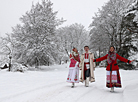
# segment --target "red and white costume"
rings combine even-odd
[[[74,83],[79,83],[79,63],[80,61],[79,54],[76,58],[74,55],[70,54],[70,59],[71,63],[70,61],[69,71],[67,79],[67,82]]]

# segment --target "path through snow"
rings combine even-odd
[[[115,88],[115,92],[111,94],[109,89],[105,87],[106,76],[106,72],[105,68],[96,68],[95,74],[96,80],[96,82],[90,84],[90,87],[84,87],[84,83],[82,83],[76,84],[75,88],[71,88],[71,84],[66,82],[67,75],[69,70],[65,67],[68,65],[56,65],[58,66],[45,67],[43,71],[29,71],[24,73],[14,72],[15,73],[4,71],[0,71],[0,102],[138,102],[138,70],[128,71],[120,70],[123,88]]]

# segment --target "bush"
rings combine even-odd
[[[12,64],[11,67],[11,71],[14,72],[18,72],[16,71],[23,72],[27,71],[28,68],[25,66],[21,64]]]

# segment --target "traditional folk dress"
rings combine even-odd
[[[68,77],[67,78],[67,82],[72,83],[79,83],[79,63],[80,61],[79,54],[76,58],[74,55],[70,54],[70,63]]]
[[[119,68],[117,64],[117,59],[118,59],[124,62],[128,63],[132,62],[130,61],[129,60],[122,57],[117,54],[118,53],[112,52],[114,53],[109,53],[103,57],[96,59],[95,58],[94,62],[104,61],[103,60],[107,59],[107,63],[108,63],[106,70],[107,70],[107,78],[106,87],[110,88],[115,87],[121,88],[122,87],[121,82],[121,80],[119,72]]]
[[[83,53],[81,56],[79,67],[80,67],[81,73],[80,82],[84,82],[82,81],[86,80],[86,77],[89,77],[89,81],[91,82],[95,82],[94,72],[95,68],[95,61],[94,63],[92,59],[94,59],[94,54],[90,52],[86,53]]]

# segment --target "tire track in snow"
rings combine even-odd
[[[36,102],[48,102],[46,101],[51,102],[51,101],[54,102],[58,102],[56,101],[55,100],[56,96],[58,99],[58,95],[59,96],[62,94],[64,94],[69,91],[69,87],[68,89],[64,84],[60,85],[59,87],[59,85],[55,87],[47,92],[44,92],[40,94],[37,98],[30,101],[28,102],[33,102],[31,101]],[[62,96],[62,99],[66,97],[65,95],[63,98]],[[64,83],[65,83],[65,82],[64,81]],[[65,101],[64,100],[64,102],[65,102]]]
[[[51,85],[45,85],[41,87],[36,88],[26,91],[16,94],[8,96],[1,98],[0,97],[0,102],[5,101],[7,99],[9,99],[17,97],[21,95],[22,95],[33,92],[44,89],[48,87],[52,87],[57,85],[60,84],[64,83],[63,80],[62,82],[50,84]]]

